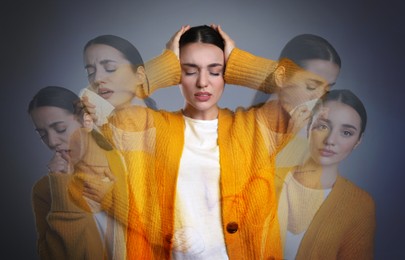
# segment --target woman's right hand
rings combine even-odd
[[[73,172],[73,166],[71,165],[70,158],[68,154],[68,152],[63,150],[64,151],[57,151],[53,157],[50,161],[47,166],[49,171],[49,173],[59,173],[72,174]]]
[[[176,32],[170,39],[166,44],[166,49],[173,51],[179,60],[179,51],[180,53],[179,41],[181,37],[186,31],[190,29],[190,26],[188,25],[184,25],[186,26],[182,26],[181,29]]]
[[[94,123],[97,123],[98,118],[96,114],[96,106],[90,102],[88,97],[87,96],[83,96],[79,105],[83,107],[80,109],[84,109],[86,113],[88,113],[91,117]]]

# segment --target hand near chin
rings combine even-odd
[[[73,172],[73,166],[71,163],[70,157],[67,151],[63,150],[59,151],[58,150],[50,161],[47,166],[49,171],[49,173],[55,173],[72,174]]]
[[[310,117],[311,116],[311,112],[305,104],[296,108],[292,114],[288,125],[288,132],[293,134],[297,134],[300,130],[301,129],[307,125]]]
[[[97,123],[98,118],[96,114],[96,106],[90,102],[88,97],[87,96],[83,96],[80,102],[75,106],[80,107],[80,109],[84,109],[84,112],[89,114],[91,117],[94,123]]]
[[[179,60],[179,51],[180,53],[179,43],[181,36],[191,27],[188,25],[184,26],[182,26],[170,39],[166,44],[166,49],[173,51]]]

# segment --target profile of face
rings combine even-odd
[[[349,155],[357,145],[359,145],[361,141],[361,118],[357,111],[350,106],[338,101],[326,101],[317,111],[314,115],[313,120],[309,128],[309,145],[311,157],[315,162],[323,166],[336,166]]]
[[[95,92],[110,103],[117,108],[124,107],[130,105],[131,101],[134,97],[134,92],[136,86],[144,83],[144,78],[143,67],[139,66],[135,72],[133,67],[120,51],[108,45],[102,44],[93,44],[86,48],[84,55],[84,61],[88,76],[89,83],[91,84],[91,90]]]
[[[55,152],[63,153],[69,156],[73,164],[80,160],[83,155],[85,142],[86,141],[84,132],[88,133],[81,122],[79,121],[77,116],[62,108],[51,106],[44,106],[42,107],[38,107],[32,110],[30,114],[36,131],[40,136],[45,145],[51,150]]]
[[[189,117],[196,119],[208,120],[217,118],[218,114],[218,109],[217,104],[221,97],[224,89],[224,80],[223,76],[224,66],[224,53],[220,48],[215,45],[205,43],[197,42],[195,43],[190,43],[182,47],[180,51],[181,75],[181,83],[180,88],[185,100],[184,114]]]
[[[312,59],[304,62],[304,68],[296,70],[291,76],[287,77],[279,83],[280,87],[279,98],[283,103],[285,108],[290,111],[300,105],[306,103],[310,106],[309,109],[312,109],[311,105],[314,105],[316,100],[329,90],[335,83],[339,74],[340,70],[339,66],[335,63],[330,61],[318,59]],[[289,67],[284,69],[290,69]]]

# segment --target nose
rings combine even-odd
[[[96,70],[98,71],[94,72],[94,76],[91,83],[96,87],[100,86],[101,85],[105,82],[105,77],[106,77],[105,73],[102,72],[102,70]]]
[[[199,76],[197,82],[197,87],[200,88],[204,88],[208,86],[208,81],[209,83],[208,76],[208,72],[205,71],[201,71],[199,74]]]
[[[46,142],[47,146],[52,150],[57,150],[57,149],[61,144],[61,143],[60,139],[56,133],[48,133],[48,134]]]
[[[336,144],[337,132],[338,131],[335,131],[331,130],[331,132],[330,130],[325,138],[324,143],[326,145],[334,146]]]

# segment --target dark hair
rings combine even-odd
[[[196,43],[198,42],[203,43],[212,44],[218,47],[222,50],[224,50],[224,41],[219,32],[209,26],[205,25],[200,25],[202,26],[198,26],[192,27],[183,34],[180,38],[179,45],[180,49],[184,46],[190,43]]]
[[[34,96],[30,102],[28,108],[28,113],[30,113],[35,109],[39,107],[49,106],[56,107],[63,109],[73,114],[79,115],[80,113],[77,108],[77,103],[81,100],[75,93],[68,89],[62,87],[56,86],[48,86],[39,90]]]
[[[108,46],[112,47],[121,52],[124,57],[125,58],[133,65],[135,70],[138,66],[143,66],[144,64],[143,60],[139,52],[135,46],[125,39],[122,38],[114,35],[102,35],[88,41],[84,47],[83,52],[85,52],[87,48],[93,45],[98,44],[108,45]]]
[[[315,106],[312,111],[313,115],[318,109],[319,111],[320,106],[324,104],[329,101],[336,101],[344,104],[349,106],[355,110],[359,114],[361,121],[360,137],[364,132],[366,127],[367,121],[367,115],[366,110],[361,100],[351,91],[347,89],[336,89],[326,93],[320,98]],[[313,122],[309,122],[309,126],[310,124]]]
[[[65,110],[74,115],[80,116],[78,119],[80,122],[85,110],[80,104],[80,98],[73,92],[68,89],[62,87],[56,86],[48,86],[39,90],[34,96],[30,102],[28,108],[28,113],[30,113],[37,108],[46,106],[57,107]],[[112,146],[108,142],[99,132],[94,129],[90,132],[96,142],[102,149],[107,150],[112,150]]]
[[[323,60],[330,61],[336,64],[341,68],[341,60],[339,55],[333,46],[325,39],[319,36],[311,34],[302,34],[294,37],[285,45],[280,54],[279,59],[288,58],[301,67],[305,68],[305,61],[313,59],[319,59]]]
[[[292,61],[299,66],[305,69],[306,67],[306,61],[313,59],[319,59],[328,61],[332,62],[336,64],[341,68],[341,60],[339,55],[334,47],[325,39],[319,36],[311,34],[300,34],[289,40],[283,48],[280,54],[279,59],[280,60],[284,59]],[[269,94],[258,91],[254,97],[253,104],[261,103],[267,101],[271,95]]]

